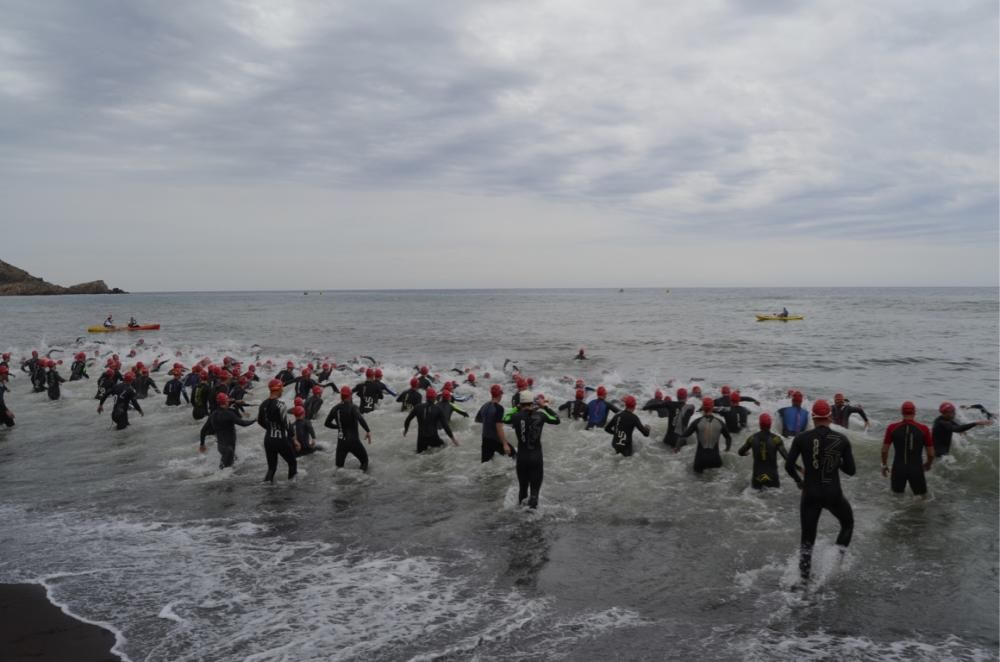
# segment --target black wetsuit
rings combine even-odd
[[[444,442],[438,434],[438,429],[443,429],[449,438],[454,440],[454,436],[448,423],[445,419],[443,413],[436,403],[430,402],[425,402],[418,405],[411,410],[404,422],[404,435],[408,430],[409,424],[415,417],[418,423],[417,454],[429,448],[443,446]]]
[[[444,420],[450,424],[452,415],[456,413],[466,418],[470,415],[451,401],[446,402],[442,400],[436,403],[442,413]]]
[[[725,450],[730,451],[732,439],[723,419],[716,417],[712,413],[708,413],[690,423],[682,436],[687,437],[693,434],[696,435],[696,449],[693,468],[696,473],[701,473],[707,468],[718,468],[723,465],[719,447],[720,436],[725,438],[726,442]]]
[[[860,415],[865,422],[869,422],[867,415],[861,407],[856,407],[845,404],[840,405],[834,404],[831,409],[832,414],[832,422],[837,425],[845,428],[849,428],[849,419],[851,415],[856,414]]]
[[[321,396],[313,395],[312,394],[307,398],[306,398],[303,404],[305,411],[305,416],[307,420],[314,420],[318,415],[324,401]]]
[[[380,395],[379,400],[381,400],[384,395],[388,395],[394,398],[397,394],[393,390],[380,380],[376,380],[375,383],[379,385],[382,395]]]
[[[204,449],[206,436],[211,435],[217,436],[217,448],[220,454],[220,469],[232,466],[236,458],[235,449],[237,440],[235,426],[248,427],[257,422],[252,419],[243,419],[234,410],[227,408],[218,408],[208,416],[200,432],[200,446]]]
[[[97,384],[98,388],[94,398],[102,401],[118,381],[117,373],[109,377],[105,372],[98,379]]]
[[[617,413],[605,427],[605,431],[612,435],[612,446],[615,451],[626,457],[633,455],[633,446],[632,435],[634,430],[638,429],[644,436],[649,437],[650,428],[644,425],[633,411],[625,411]]]
[[[926,494],[927,488],[924,466],[924,458],[925,448],[933,448],[932,432],[924,425],[912,420],[904,420],[889,425],[884,436],[884,445],[892,445],[894,450],[890,482],[893,493],[903,493],[908,482],[915,496]]]
[[[201,377],[196,373],[192,372],[187,375],[182,382],[185,387],[193,394],[196,388],[201,381]]]
[[[90,378],[86,371],[87,364],[85,360],[76,360],[71,364],[69,381],[76,381],[84,378],[88,379]]]
[[[245,409],[244,401],[248,391],[237,383],[230,386],[228,393],[231,403],[231,408],[241,416],[243,416]]]
[[[787,453],[783,445],[782,437],[767,430],[762,430],[747,438],[742,447],[737,451],[742,457],[752,452],[753,464],[751,486],[756,489],[768,487],[780,487],[780,481],[777,460],[778,455],[787,460]]]
[[[141,407],[136,396],[135,390],[127,382],[121,382],[112,387],[100,400],[101,407],[107,398],[113,396],[115,399],[111,416],[118,430],[122,430],[129,426],[128,411],[130,407],[142,413]]]
[[[947,419],[942,416],[938,416],[933,422],[932,431],[933,444],[935,451],[935,455],[938,457],[949,454],[954,433],[963,433],[975,427],[977,423],[960,424],[952,420]]]
[[[136,376],[133,385],[137,394],[137,398],[142,399],[146,399],[148,396],[150,387],[158,393],[160,392],[152,378],[143,374]]]
[[[200,381],[194,389],[191,396],[192,411],[192,415],[195,420],[199,420],[207,416],[209,409],[209,402],[213,389],[211,383],[207,381]]]
[[[587,417],[587,404],[582,399],[580,400],[567,401],[558,407],[558,411],[566,411],[569,418],[575,420],[585,420]]]
[[[653,398],[646,402],[641,409],[643,411],[651,411],[656,413],[659,418],[668,417],[668,409],[662,406],[668,401],[661,399]]]
[[[519,486],[519,504],[530,496],[528,504],[532,508],[537,508],[540,490],[544,475],[544,467],[541,440],[542,429],[545,424],[559,425],[560,420],[557,414],[549,407],[537,409],[524,408],[507,412],[502,421],[513,427],[518,440],[516,463],[516,469]]]
[[[410,411],[413,409],[423,401],[423,396],[420,390],[412,388],[403,391],[397,396],[396,401],[402,403],[400,411],[405,412]]]
[[[791,444],[785,463],[786,471],[802,489],[800,508],[801,529],[800,572],[803,579],[808,579],[811,571],[811,557],[817,531],[818,522],[823,509],[830,511],[837,519],[841,527],[836,541],[837,545],[846,548],[851,540],[854,522],[852,507],[842,493],[839,475],[841,471],[848,475],[855,475],[856,469],[849,439],[842,434],[831,430],[826,426],[819,426],[814,429],[797,435]],[[804,476],[800,478],[796,463],[800,456],[803,460]]]
[[[50,400],[58,400],[61,396],[61,383],[67,381],[53,369],[50,369],[46,376],[47,393]]]
[[[319,449],[315,444],[315,432],[311,422],[303,418],[295,421],[293,425],[293,438],[298,441],[300,446],[297,452],[299,456],[311,454]]]
[[[425,375],[417,375],[418,383],[418,387],[425,390],[433,386],[434,382],[429,376]]]
[[[503,454],[503,445],[498,434],[496,425],[503,422],[504,410],[501,404],[491,401],[483,404],[475,416],[475,422],[482,424],[482,438],[481,461],[486,462],[492,459],[495,454]]]
[[[359,408],[351,402],[341,402],[330,410],[325,422],[325,427],[338,430],[338,437],[335,455],[335,465],[343,468],[348,454],[354,455],[360,462],[362,471],[366,471],[368,466],[368,455],[358,431],[359,425],[367,432],[371,432]]]
[[[7,414],[7,407],[5,403],[5,394],[9,389],[6,383],[0,382],[0,422],[7,427],[12,427],[15,423],[13,417]]]
[[[290,369],[286,369],[279,372],[275,377],[275,378],[280,380],[284,386],[287,386],[296,380],[296,378],[293,373]]]
[[[182,395],[185,402],[190,402],[181,380],[175,377],[167,382],[163,388],[163,392],[166,396],[165,404],[168,406],[180,406]]]
[[[229,395],[230,385],[223,381],[218,381],[216,382],[210,382],[211,386],[211,389],[206,403],[209,413],[219,408],[218,401],[218,396],[222,394]]]
[[[38,393],[46,391],[48,387],[47,384],[47,379],[46,370],[40,367],[37,363],[36,366],[30,374],[30,378],[33,388],[33,392]]]
[[[297,462],[291,438],[291,433],[286,414],[286,407],[281,401],[275,398],[270,398],[261,403],[258,412],[257,423],[266,430],[264,445],[268,468],[264,481],[273,482],[279,455],[283,458],[288,467],[288,479],[292,479],[297,473]]]
[[[358,396],[359,402],[358,406],[362,414],[373,412],[381,399],[383,392],[381,385],[372,379],[358,384],[353,388],[353,393]]]
[[[664,402],[659,405],[659,411],[666,411],[668,418],[668,425],[663,439],[663,443],[673,448],[679,449],[688,443],[684,433],[695,411],[694,405],[688,404],[686,400]]]

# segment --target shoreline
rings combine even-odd
[[[64,612],[62,608],[49,599],[46,587],[40,584],[5,584],[0,584],[0,659],[11,661],[30,660],[72,660],[80,662],[123,662],[121,657],[111,651],[117,643],[116,635],[103,627],[80,620]]]

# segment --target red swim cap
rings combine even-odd
[[[366,370],[365,375],[366,379],[370,380],[375,378],[375,373],[373,369],[370,368]]]
[[[799,391],[795,390],[792,395],[791,398],[793,404],[801,404],[803,400],[803,394]]]
[[[318,385],[316,385],[312,387],[311,391],[314,395],[318,395],[322,394],[323,389],[324,388]]]
[[[133,381],[135,377],[134,373],[130,372],[126,372],[123,376],[123,381],[127,383],[129,383]]]
[[[420,366],[419,371],[420,374],[425,376],[428,374],[429,370],[427,366]]]
[[[654,394],[654,399],[657,400],[662,400],[664,395],[662,391],[659,389],[657,389]]]
[[[410,379],[410,387],[416,389],[419,385],[419,379],[415,377]]]
[[[905,401],[901,406],[901,413],[904,415],[915,415],[916,411],[915,404],[911,401]]]
[[[575,393],[575,399],[578,400],[583,400],[585,397],[585,391],[582,389],[578,389]]]
[[[834,403],[839,404],[843,403],[844,399],[844,395],[841,393],[836,393],[834,396]]]
[[[470,384],[474,384],[476,380],[476,377],[474,373],[469,373],[467,376],[467,380]]]
[[[955,405],[949,402],[943,402],[939,408],[939,412],[944,415],[944,414],[953,413],[956,411]]]
[[[447,390],[442,391],[441,395],[441,399],[446,402],[450,401],[452,395],[451,391]]]
[[[294,368],[294,362],[292,361],[288,361],[286,364],[286,368],[290,369]]]
[[[731,391],[731,387],[727,385],[723,385],[721,388],[721,394],[724,395],[729,395]]]
[[[380,369],[375,369],[374,371],[374,375],[375,379],[381,379],[383,376],[383,371]]]
[[[600,385],[597,389],[596,393],[597,397],[601,398],[606,396],[607,395],[607,391],[605,387]]]
[[[293,406],[302,406],[304,403],[304,399],[301,397],[295,397],[293,401]]]
[[[426,397],[428,401],[436,400],[437,396],[437,391],[433,388],[428,388],[426,391]]]
[[[686,399],[688,394],[687,389],[682,387],[677,390],[676,395],[678,399],[682,401]]]
[[[348,386],[343,386],[340,390],[340,395],[343,400],[349,400],[352,396],[352,389]]]
[[[283,382],[278,379],[271,379],[268,384],[269,391],[278,391],[283,390],[284,386]]]
[[[831,414],[831,408],[829,404],[826,400],[820,399],[815,402],[812,407],[812,416],[815,418],[829,418]]]
[[[230,400],[229,396],[225,393],[218,393],[216,396],[216,401],[217,405],[221,407],[228,406]]]
[[[301,406],[295,406],[291,411],[292,415],[297,418],[301,418],[305,416],[305,409]]]
[[[493,384],[490,388],[491,397],[497,397],[503,394],[503,390],[500,384]]]
[[[714,400],[709,397],[705,397],[702,401],[702,408],[704,411],[711,412],[714,408]]]
[[[772,419],[769,413],[765,412],[759,416],[759,425],[760,429],[765,430],[769,430],[772,425]]]
[[[626,408],[630,410],[636,408],[636,400],[634,396],[630,395],[626,395],[623,399],[623,402]]]

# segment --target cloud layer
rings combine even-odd
[[[714,242],[905,241],[928,249],[941,242],[975,250],[980,262],[970,283],[995,283],[998,199],[998,43],[996,2],[733,2],[651,3],[524,2],[344,3],[276,1],[216,3],[19,2],[10,7],[0,28],[0,190],[9,203],[7,221],[29,219],[48,227],[80,227],[90,215],[127,223],[156,235],[147,218],[202,190],[215,206],[209,215],[232,235],[248,218],[240,199],[280,203],[283,192],[338,201],[337,230],[359,250],[374,249],[354,226],[368,210],[385,237],[419,224],[452,248],[485,250],[491,238],[472,218],[443,219],[453,200],[518,208],[534,230],[547,225],[582,246],[691,246],[708,231]],[[417,208],[386,202],[387,195],[420,202]],[[15,247],[37,261],[30,237]],[[559,216],[586,218],[576,229]],[[454,233],[438,231],[458,219]],[[322,224],[306,230],[326,237]]]

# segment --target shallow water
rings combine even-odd
[[[387,383],[402,390],[416,364],[425,362],[444,375],[456,365],[499,376],[505,359],[514,359],[557,403],[572,397],[568,376],[647,399],[655,388],[700,383],[710,394],[728,382],[775,411],[788,388],[802,389],[808,401],[843,391],[872,418],[872,430],[851,429],[859,475],[842,481],[856,516],[855,540],[841,565],[832,546],[837,524],[824,514],[816,556],[817,586],[806,594],[790,590],[796,574],[798,495],[792,484],[763,495],[749,489],[749,460],[725,453],[725,467],[700,478],[691,472],[691,448],[675,455],[660,443],[666,420],[643,416],[654,428],[632,459],[614,456],[607,433],[567,422],[544,432],[546,471],[540,510],[526,513],[516,506],[516,480],[509,460],[479,464],[479,426],[454,418],[461,446],[417,457],[414,436],[401,437],[402,415],[389,405],[367,417],[374,431],[369,474],[333,467],[332,452],[304,458],[298,480],[265,487],[260,428],[241,429],[236,469],[219,472],[217,453],[197,454],[198,425],[186,408],[171,410],[154,394],[128,431],[113,432],[108,417],[95,415],[94,383],[68,383],[58,403],[27,392],[21,376],[7,399],[19,425],[0,434],[1,581],[42,581],[72,611],[118,630],[120,651],[134,660],[523,659],[996,659],[998,643],[998,426],[975,429],[928,474],[931,499],[894,498],[878,472],[880,436],[904,399],[914,399],[928,424],[942,399],[996,409],[998,397],[998,290],[978,289],[715,290],[251,293],[0,299],[0,344],[21,357],[33,348],[98,351],[127,353],[136,337],[80,335],[108,313],[164,323],[162,332],[146,334],[136,360],[180,354],[186,365],[203,356],[303,362],[332,355],[342,363],[368,353],[384,364]],[[807,317],[800,323],[756,323],[752,315],[785,307]],[[485,399],[485,389],[462,388],[475,397],[462,405],[472,414]],[[571,359],[581,344],[592,358],[584,364]],[[337,384],[358,381],[337,373]]]

